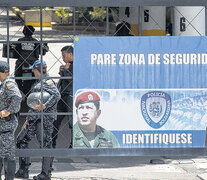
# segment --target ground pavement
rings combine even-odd
[[[207,179],[207,157],[185,157],[187,158],[174,157],[168,158],[170,157],[100,157],[80,158],[76,158],[66,159],[55,159],[54,164],[54,170],[52,176],[52,180],[203,180]],[[35,175],[39,173],[41,168],[41,164],[39,160],[34,160],[30,168],[30,180]],[[17,167],[18,169],[18,162]]]

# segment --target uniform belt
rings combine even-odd
[[[6,130],[8,131],[0,131],[0,135],[3,134],[10,132],[13,132],[10,130]]]

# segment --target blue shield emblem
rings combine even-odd
[[[154,102],[154,101],[150,104],[149,111],[150,115],[153,117],[158,118],[161,116],[162,112],[162,104],[159,102]]]
[[[169,117],[171,112],[171,106],[172,106],[171,102],[171,98],[167,93],[159,91],[151,91],[153,92],[149,92],[143,95],[141,99],[141,108],[142,114],[145,120],[148,124],[150,126],[155,129],[157,129],[161,127],[165,124]]]

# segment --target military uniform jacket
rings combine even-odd
[[[2,132],[14,130],[14,128],[18,122],[16,117],[15,114],[19,112],[21,106],[21,102],[22,98],[21,94],[15,81],[9,77],[8,77],[1,83],[0,88],[0,111],[5,110],[6,110],[11,113],[10,114],[9,116],[4,118],[0,119],[0,133]]]
[[[42,90],[47,92],[51,95],[50,97],[45,104],[46,107],[47,108],[42,111],[44,112],[53,113],[57,112],[57,107],[56,109],[57,103],[60,99],[60,94],[56,86],[54,81],[50,79],[43,79],[42,82]],[[28,121],[32,121],[34,120],[41,119],[41,115],[35,115],[35,113],[39,113],[39,111],[34,109],[30,108],[28,113],[32,114],[30,115],[28,115],[27,118]],[[41,80],[38,80],[33,86],[31,89],[32,89],[31,93],[36,92],[41,92]],[[48,115],[42,116],[45,117],[45,116],[48,118],[46,119],[51,119],[52,122],[56,117],[55,113],[54,115]]]
[[[76,123],[73,128],[74,135],[73,140],[74,146],[72,147],[77,148],[110,148],[118,147],[120,146],[115,136],[109,131],[108,131],[100,126],[96,125],[96,133],[95,137],[94,146],[92,147],[91,146],[88,140],[85,136],[84,134],[79,127],[78,123]]]

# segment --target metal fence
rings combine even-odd
[[[103,1],[95,0],[52,0],[44,1],[38,0],[34,1],[30,0],[0,0],[0,54],[3,54],[3,44],[5,44],[7,57],[1,57],[3,60],[8,61],[11,67],[11,75],[14,76],[15,72],[15,58],[9,58],[11,45],[25,42],[17,40],[23,36],[22,32],[24,25],[28,23],[25,19],[26,14],[26,10],[31,9],[38,14],[35,15],[40,19],[34,23],[39,23],[33,36],[38,41],[30,41],[39,44],[40,48],[40,60],[45,60],[48,66],[48,71],[52,79],[57,82],[60,79],[65,79],[59,76],[59,66],[63,64],[61,56],[61,48],[66,45],[72,45],[74,36],[80,35],[83,36],[116,36],[119,29],[116,28],[117,23],[122,22],[118,12],[120,7],[124,8],[131,7],[136,7],[139,9],[138,24],[139,29],[138,34],[142,36],[142,20],[144,17],[143,10],[143,6],[165,6],[167,9],[167,17],[166,18],[167,24],[172,24],[171,30],[169,35],[173,35],[173,27],[174,23],[173,16],[171,12],[173,8],[176,10],[175,6],[207,6],[207,0],[193,0],[189,1],[183,0],[126,0],[101,0]],[[58,144],[56,149],[43,149],[43,143],[39,144],[35,139],[30,142],[30,149],[24,150],[17,149],[17,156],[55,156],[59,157],[82,156],[106,156],[115,156],[126,155],[128,156],[141,155],[206,155],[207,153],[205,148],[181,148],[152,148],[154,149],[147,148],[135,149],[137,148],[99,149],[68,149],[68,137],[72,135],[68,131],[68,123],[67,118],[65,118],[58,133]],[[19,126],[16,132],[17,135],[28,114],[27,111],[28,109],[25,103],[23,103],[20,114],[19,122]],[[56,23],[49,23],[49,28],[45,22],[45,16],[47,16],[51,19],[55,18],[54,15],[57,15],[60,8],[53,8],[56,7],[66,7],[64,10],[67,15],[62,14],[62,16],[56,18]],[[14,77],[14,79],[28,81],[26,80],[38,79],[34,77]],[[43,47],[47,43],[49,50],[44,56]],[[189,17],[184,17],[189,24],[185,28],[192,26],[192,19],[186,19]],[[95,13],[95,9],[102,15],[99,16],[88,13],[89,10]],[[71,112],[57,113],[57,115],[72,115],[72,110]],[[42,131],[41,136],[43,142],[43,118],[42,121]],[[155,24],[159,27],[159,22],[154,20]],[[44,112],[40,111],[41,117],[43,117]],[[124,21],[122,26],[128,27]],[[206,13],[206,8],[200,9]],[[132,30],[130,35],[136,35]],[[15,11],[14,6],[19,9]],[[49,11],[47,7],[52,7]],[[198,35],[203,35],[199,32],[198,30]],[[196,17],[200,12],[194,15]],[[154,19],[151,15],[149,18]],[[207,23],[205,21],[205,28]],[[45,78],[41,76],[40,79]],[[65,78],[72,78],[71,76]],[[166,29],[163,30],[167,33]]]

